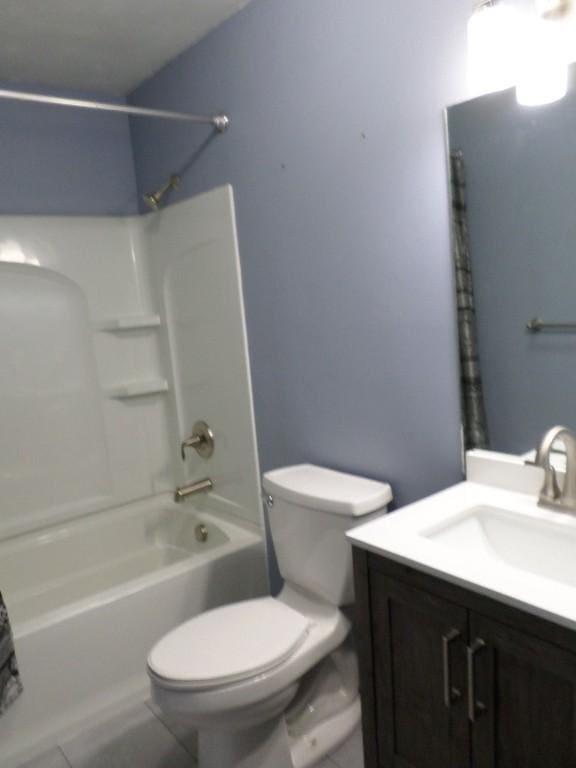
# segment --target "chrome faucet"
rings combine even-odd
[[[177,488],[174,495],[174,502],[181,502],[190,496],[202,493],[207,493],[213,489],[213,483],[211,479],[205,478],[189,485]]]
[[[568,428],[563,426],[552,427],[544,436],[537,451],[535,463],[543,468],[545,474],[544,481],[539,498],[539,505],[576,514],[576,434]],[[559,483],[556,469],[552,466],[551,455],[555,441],[560,440],[564,443],[566,455],[565,478],[561,488]]]

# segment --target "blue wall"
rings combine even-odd
[[[255,0],[250,6],[169,65],[129,97],[130,102],[206,113],[226,109],[232,120],[230,133],[212,140],[204,129],[150,122],[132,124],[139,192],[151,189],[173,172],[184,173],[183,197],[230,181],[235,187],[261,464],[264,469],[294,462],[309,461],[391,481],[401,504],[458,481],[460,474],[457,360],[442,107],[465,96],[465,33],[469,4],[456,0],[415,3],[360,0],[349,4],[330,0]]]
[[[136,212],[138,207],[129,122],[127,117],[79,110],[11,103],[0,100],[0,214],[97,214],[122,215]],[[99,100],[101,94],[65,93],[57,94]],[[21,90],[40,90],[27,86]]]

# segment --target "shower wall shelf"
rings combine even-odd
[[[147,329],[152,329],[161,327],[161,319],[159,315],[150,315],[148,316],[131,316],[112,318],[103,321],[97,325],[97,331],[104,332],[114,333],[134,330]]]
[[[169,391],[169,386],[166,380],[158,379],[160,380],[145,380],[135,381],[119,385],[108,389],[105,393],[109,399],[115,399],[120,400],[145,396],[165,393]]]

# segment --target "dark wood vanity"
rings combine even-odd
[[[576,768],[576,632],[401,564],[355,547],[354,556],[359,659],[362,691],[365,768]]]

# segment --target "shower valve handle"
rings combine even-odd
[[[181,443],[181,455],[183,462],[186,458],[186,448],[194,448],[201,457],[206,459],[211,457],[214,451],[214,436],[212,431],[205,421],[199,421],[194,424],[192,435]]]

